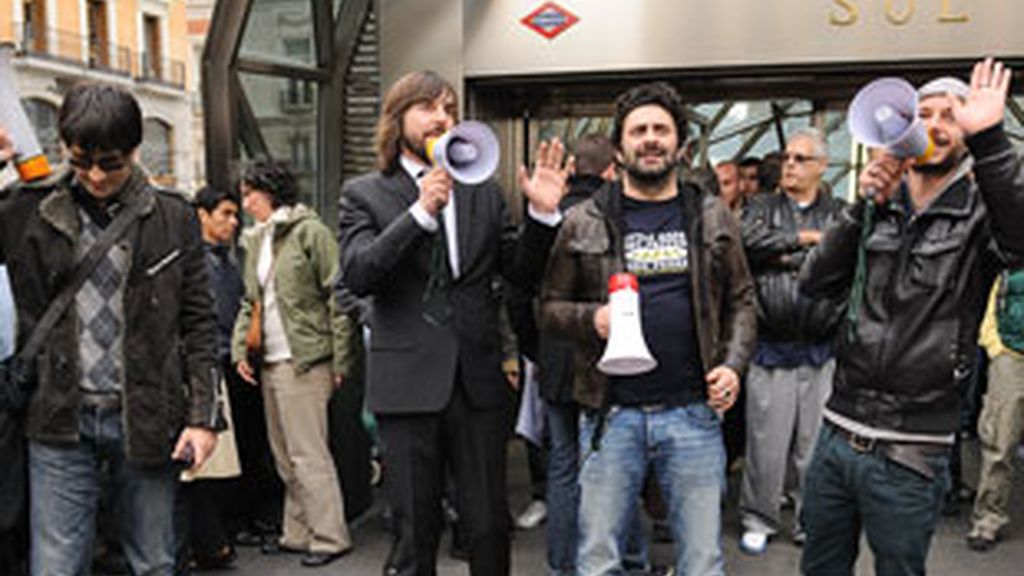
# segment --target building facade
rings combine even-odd
[[[139,160],[158,184],[189,190],[194,183],[192,104],[191,90],[195,83],[188,42],[186,0],[0,0],[0,41],[12,43],[16,48],[15,70],[23,103],[51,162],[59,162],[61,153],[57,125],[57,112],[63,96],[70,87],[79,82],[102,82],[121,86],[137,96],[144,116],[144,137]]]

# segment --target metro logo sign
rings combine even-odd
[[[522,24],[548,39],[553,39],[579,21],[577,16],[553,2],[547,2],[520,20]]]

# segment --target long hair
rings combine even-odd
[[[444,78],[432,71],[419,71],[406,74],[394,83],[384,98],[382,110],[377,121],[375,143],[378,169],[385,174],[393,173],[397,169],[402,143],[402,117],[411,106],[421,102],[431,102],[446,94],[450,94],[455,102],[455,90]],[[457,110],[451,110],[452,116],[457,118]]]

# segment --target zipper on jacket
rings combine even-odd
[[[881,380],[888,372],[891,356],[891,345],[894,328],[893,324],[888,317],[895,304],[895,297],[898,281],[907,267],[912,248],[917,240],[917,218],[912,217],[906,220],[899,220],[899,227],[900,237],[905,239],[900,244],[896,268],[889,276],[884,297],[884,301],[886,313],[886,328],[877,355],[878,361],[876,367],[878,372],[876,376],[876,382]]]

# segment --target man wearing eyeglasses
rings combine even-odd
[[[64,291],[81,261],[126,214],[127,230],[100,257],[45,340],[39,354],[32,359],[36,385],[24,417],[29,445],[29,464],[31,536],[30,569],[33,576],[88,573],[91,561],[96,511],[103,482],[99,471],[108,469],[127,559],[134,574],[171,576],[174,572],[173,506],[180,460],[201,468],[215,444],[217,332],[198,221],[191,207],[180,194],[156,190],[134,158],[142,137],[142,113],[134,97],[119,88],[87,84],[70,90],[59,112],[59,130],[71,164],[45,180],[20,185],[0,206],[0,260],[8,263],[18,320],[18,345],[22,347],[53,300]]]
[[[996,271],[1007,262],[1019,262],[1024,252],[1024,173],[1020,158],[1002,127],[1012,71],[989,59],[975,65],[970,85],[951,77],[938,78],[918,88],[918,117],[928,132],[935,151],[920,164],[879,152],[858,177],[862,198],[843,211],[801,268],[801,290],[813,297],[840,297],[849,292],[848,311],[839,330],[833,391],[824,411],[824,423],[807,476],[802,522],[807,534],[801,568],[806,576],[853,574],[863,528],[879,575],[925,575],[929,544],[951,483],[949,467],[955,434],[959,426],[962,388],[973,371],[979,324]]]
[[[758,346],[747,378],[746,395],[747,438],[740,504],[743,529],[740,549],[750,554],[764,553],[769,539],[781,529],[780,503],[788,468],[796,470],[796,500],[799,508],[799,493],[819,429],[822,409],[829,392],[834,366],[831,344],[839,318],[839,308],[833,301],[813,301],[799,293],[797,274],[804,259],[820,239],[821,233],[835,218],[844,204],[833,198],[822,180],[827,165],[825,140],[816,129],[802,129],[790,136],[783,158],[780,194],[765,194],[750,198],[743,222],[744,247],[757,286],[759,309]],[[792,532],[793,541],[802,543],[803,534],[797,525]]]

